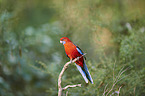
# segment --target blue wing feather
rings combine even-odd
[[[76,45],[77,48],[76,48],[78,52],[82,55],[84,55],[83,51]],[[85,59],[86,61],[86,58],[87,57],[83,56]]]
[[[77,46],[77,50],[82,56],[83,54],[83,53]]]

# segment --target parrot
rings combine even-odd
[[[93,84],[93,80],[89,72],[84,59],[86,59],[86,57],[81,55],[84,55],[83,51],[76,45],[67,37],[62,37],[60,40],[60,44],[61,42],[64,46],[65,51],[66,55],[71,61],[76,58],[82,56],[79,60],[75,61],[75,64],[77,68],[83,77],[86,83],[88,83],[88,81]]]

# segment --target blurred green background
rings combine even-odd
[[[86,63],[94,81],[94,84],[86,84],[81,75],[73,63],[71,64],[63,76],[62,86],[64,87],[68,84],[76,84],[81,83],[82,87],[71,88],[67,90],[69,96],[96,96],[109,95],[116,96],[118,91],[120,96],[145,96],[145,0],[0,0],[0,96],[57,96],[57,82],[58,76],[64,64],[69,60],[66,56],[64,50],[63,45],[59,43],[59,39],[64,36],[68,37],[84,51],[87,55]],[[116,79],[118,80],[112,91],[111,89]],[[104,93],[105,87],[107,91]],[[66,90],[62,93],[65,94]]]

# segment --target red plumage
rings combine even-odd
[[[59,40],[61,41],[65,41],[64,47],[65,49],[66,55],[72,60],[78,57],[82,56],[79,52],[78,51],[76,45],[75,45],[70,41],[72,40],[70,40],[66,37],[64,37]],[[75,62],[77,64],[82,67],[83,67],[84,60],[83,57],[80,58],[80,59]]]

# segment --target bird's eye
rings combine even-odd
[[[63,38],[62,41],[64,40]]]

